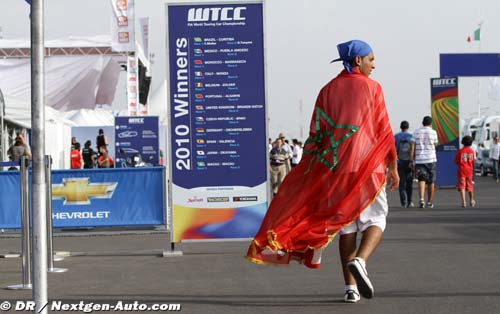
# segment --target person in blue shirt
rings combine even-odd
[[[401,131],[395,135],[395,142],[398,159],[398,172],[400,179],[399,186],[399,190],[401,206],[404,208],[415,207],[412,201],[413,179],[414,175],[413,170],[413,164],[412,157],[413,153],[411,144],[414,142],[413,135],[408,132],[409,126],[409,121],[402,121],[400,125]]]

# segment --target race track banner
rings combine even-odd
[[[116,156],[115,167],[132,167],[134,162],[134,156],[140,155],[141,159],[145,164],[145,166],[159,165],[159,122],[158,117],[154,116],[128,117],[117,117],[115,119],[115,141],[116,145],[115,152]]]
[[[267,208],[267,183],[265,89],[263,38],[263,3],[223,3],[216,4],[171,4],[167,5],[169,66],[170,82],[169,91],[170,133],[172,195],[173,241],[211,239],[248,238],[255,235]]]
[[[52,170],[53,227],[85,227],[108,226],[147,225],[164,225],[163,167],[154,167],[150,168],[118,169],[102,169]],[[0,228],[20,228],[21,222],[19,175],[19,171],[5,171],[0,173]]]
[[[432,102],[431,109],[433,121],[433,128],[437,131],[439,144],[436,149],[437,153],[437,166],[436,185],[441,186],[452,186],[456,185],[456,174],[457,168],[454,162],[454,158],[459,148],[459,115],[458,92],[458,78],[453,77],[451,78],[435,78],[431,79],[431,92]]]

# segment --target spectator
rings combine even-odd
[[[100,146],[99,150],[100,154],[97,161],[98,163],[98,168],[114,168],[114,162],[112,158],[108,155],[108,151],[106,147],[104,146]]]
[[[74,145],[74,147],[71,152],[71,169],[81,169],[82,165],[82,155],[80,152],[80,143],[76,142]]]
[[[398,172],[400,179],[399,188],[400,202],[402,207],[404,208],[415,207],[412,201],[413,181],[413,164],[411,156],[411,147],[414,140],[412,134],[408,132],[409,126],[408,121],[402,121],[400,125],[401,131],[395,135],[395,142],[398,159]]]
[[[76,137],[73,136],[71,139],[71,150],[74,150],[75,148],[75,144],[78,143]]]
[[[108,143],[109,145],[108,140],[104,133],[103,129],[99,129],[98,134],[98,135],[96,138],[96,146],[99,152],[100,152],[100,147],[104,146],[107,150]]]
[[[495,137],[494,143],[491,145],[489,154],[489,158],[492,160],[493,164],[493,173],[494,179],[498,184],[499,180],[499,169],[500,149],[500,137]]]
[[[30,161],[32,158],[32,156],[30,148],[23,134],[21,133],[17,133],[14,145],[13,145],[8,149],[7,153],[11,161],[20,161],[22,156],[27,156]],[[19,169],[16,167],[10,167],[9,170],[14,170]]]
[[[424,199],[426,186],[427,185],[428,198],[427,205],[428,208],[434,208],[433,200],[434,194],[434,183],[436,175],[436,164],[437,160],[436,155],[436,147],[438,143],[437,132],[431,128],[432,123],[432,119],[429,115],[423,118],[423,127],[416,130],[413,135],[414,141],[412,144],[412,160],[414,160],[415,166],[415,171],[419,184],[419,195],[420,199],[419,206],[421,208],[425,208],[426,204]]]
[[[387,114],[383,93],[380,84],[370,79],[369,75],[375,67],[373,51],[367,43],[355,40],[337,45],[340,56],[336,61],[342,61],[345,69],[322,88],[317,98],[308,139],[305,145],[303,159],[287,177],[267,211],[260,228],[248,250],[247,258],[258,263],[287,264],[294,259],[311,268],[319,268],[321,263],[321,253],[336,234],[340,234],[339,245],[345,285],[344,302],[354,303],[360,300],[360,295],[371,299],[374,295],[374,290],[366,270],[366,262],[380,243],[385,226],[388,209],[385,189],[386,183],[390,191],[398,187],[397,159],[394,138]],[[337,136],[345,131],[338,129],[347,129],[343,136]],[[357,242],[358,234],[363,238]]]
[[[473,179],[473,174],[475,154],[474,150],[471,147],[473,140],[471,136],[464,136],[462,139],[462,143],[464,147],[458,151],[455,157],[454,162],[458,165],[457,176],[457,188],[460,194],[463,208],[467,207],[466,206],[466,190],[469,194],[470,204],[471,207],[474,207],[476,203],[474,197],[473,184],[472,177]]]
[[[303,151],[302,147],[302,143],[300,142],[296,139],[292,139],[293,147],[292,149],[293,153],[291,163],[291,168],[293,168],[298,165],[302,157]]]
[[[287,153],[290,158],[293,154],[293,151],[291,147],[285,137],[284,133],[280,133],[279,135],[279,139],[281,139],[283,144],[283,148]],[[289,161],[286,166],[286,173],[287,173],[291,170],[291,166]]]
[[[278,190],[286,175],[286,168],[289,163],[289,156],[288,152],[284,149],[283,145],[283,141],[280,137],[276,141],[276,146],[274,146],[270,153],[271,183],[273,194],[274,196],[278,191]]]
[[[85,169],[89,169],[94,168],[95,162],[95,157],[96,153],[91,147],[91,141],[87,140],[84,145],[84,147],[82,151],[83,162],[84,164],[83,168]]]

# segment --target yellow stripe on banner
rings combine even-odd
[[[182,235],[190,226],[199,209],[176,205],[173,205],[172,209],[173,227],[172,225],[173,238],[173,242],[180,242],[182,239]]]

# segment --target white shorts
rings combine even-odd
[[[353,233],[360,232],[364,232],[368,227],[375,226],[379,227],[384,232],[386,225],[386,218],[388,211],[387,195],[384,186],[375,200],[366,208],[362,212],[356,220],[350,224],[343,227],[340,231],[340,235]]]

